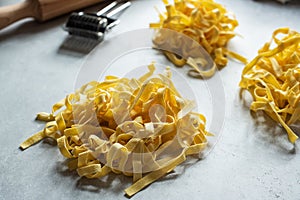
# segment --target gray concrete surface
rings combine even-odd
[[[18,149],[20,143],[32,134],[42,129],[44,124],[34,121],[36,113],[42,111],[50,111],[52,104],[74,90],[77,75],[81,67],[88,57],[84,54],[73,53],[61,47],[67,35],[61,28],[66,19],[66,15],[42,24],[36,23],[29,19],[23,20],[5,29],[0,31],[0,89],[1,93],[0,116],[1,125],[0,132],[0,199],[127,199],[123,195],[123,190],[131,184],[131,178],[113,175],[97,180],[80,179],[76,173],[68,172],[64,166],[64,159],[60,154],[56,147],[46,142],[42,142],[23,152]],[[227,67],[220,71],[226,96],[224,104],[225,116],[223,129],[218,133],[219,140],[216,146],[210,154],[202,160],[190,159],[182,166],[176,168],[175,173],[169,175],[156,182],[136,195],[131,199],[205,199],[209,200],[226,199],[275,199],[300,200],[300,169],[299,140],[294,151],[287,142],[284,130],[269,120],[265,123],[257,124],[259,118],[252,116],[240,99],[238,85],[243,65],[234,61],[230,61]],[[253,57],[264,42],[268,41],[273,30],[279,27],[291,27],[299,32],[300,2],[296,0],[285,6],[271,1],[259,1],[243,0],[237,1],[217,0],[235,13],[240,25],[236,31],[244,37],[236,38],[230,42],[230,48],[244,55],[249,58]],[[154,9],[154,4],[162,9],[162,3],[158,0],[136,0],[131,7],[121,17],[122,22],[107,36],[108,40],[121,33],[132,30],[148,27],[148,23],[156,21],[157,15]],[[200,96],[202,91],[197,89],[201,80],[188,80]],[[0,6],[16,2],[6,0],[0,2]],[[202,111],[211,121],[211,114]],[[274,132],[279,133],[277,137],[272,136]],[[98,9],[98,5],[91,10]],[[97,47],[101,50],[101,44]]]

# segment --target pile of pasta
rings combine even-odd
[[[178,165],[185,161],[187,155],[200,153],[208,145],[207,136],[213,135],[205,130],[206,119],[203,115],[193,112],[194,103],[182,97],[176,89],[171,80],[170,67],[163,74],[155,74],[155,65],[151,64],[148,72],[138,79],[119,78],[114,76],[107,76],[103,82],[91,82],[83,86],[74,93],[54,105],[51,113],[39,113],[36,119],[48,122],[44,129],[31,137],[21,144],[21,148],[25,149],[45,138],[52,138],[57,141],[58,147],[63,156],[69,159],[69,168],[77,171],[80,176],[91,178],[100,178],[111,172],[128,176],[133,176],[133,184],[124,191],[128,196],[132,196],[148,185],[170,172]]]
[[[240,87],[249,91],[253,97],[253,101],[250,108],[253,111],[263,110],[266,114],[283,126],[287,132],[289,140],[292,144],[299,138],[290,127],[290,125],[298,123],[300,120],[300,35],[299,33],[288,28],[280,28],[274,31],[271,41],[266,43],[258,52],[258,55],[248,64],[245,67],[242,74],[242,79],[240,83]],[[275,47],[271,48],[273,43],[274,41]]]
[[[151,23],[149,27],[156,29],[169,29],[186,35],[195,41],[197,41],[209,54],[217,65],[219,67],[226,66],[228,61],[227,56],[237,59],[246,64],[247,60],[243,57],[227,49],[226,46],[230,39],[236,36],[234,29],[238,26],[238,22],[233,15],[226,10],[223,6],[211,0],[174,0],[174,5],[169,4],[168,0],[163,0],[167,13],[159,13],[160,22],[156,23]],[[187,44],[176,42],[170,50],[164,52],[169,59],[177,66],[184,66],[187,62],[187,58],[178,56],[178,54],[174,53],[179,51],[181,56],[186,52],[192,51],[192,47]],[[154,37],[153,41],[156,46],[160,47],[159,45],[162,40],[172,40],[173,35],[169,34],[165,34],[159,37]],[[191,66],[195,69],[195,64]],[[210,76],[214,74],[211,72]]]

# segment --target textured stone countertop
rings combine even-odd
[[[0,199],[86,199],[125,199],[123,190],[131,184],[131,178],[120,176],[110,175],[98,180],[80,179],[76,173],[69,172],[64,166],[64,159],[57,148],[45,142],[40,143],[24,151],[18,149],[20,143],[34,133],[42,129],[45,123],[35,121],[36,113],[42,111],[49,112],[53,104],[75,89],[78,74],[90,56],[84,53],[76,53],[65,48],[68,34],[61,29],[68,16],[63,16],[42,24],[26,19],[16,23],[0,31],[0,119],[1,123],[0,134]],[[230,199],[275,199],[300,200],[300,169],[299,140],[294,151],[287,141],[284,129],[274,123],[268,122],[257,125],[256,120],[239,98],[239,90],[238,85],[243,67],[241,63],[230,60],[227,66],[218,73],[225,100],[222,104],[222,119],[216,122],[221,124],[216,147],[202,160],[190,159],[183,165],[176,168],[175,172],[161,179],[137,194],[131,199],[205,199],[209,200]],[[243,37],[236,37],[229,43],[229,48],[249,58],[253,58],[260,47],[269,40],[273,31],[279,27],[288,27],[300,31],[299,21],[300,17],[300,4],[298,0],[293,1],[286,5],[269,0],[217,0],[234,13],[240,24],[236,30]],[[134,0],[130,8],[120,16],[121,23],[107,35],[106,41],[114,42],[114,38],[131,31],[147,28],[149,23],[158,20],[154,5],[163,10],[163,3],[159,0]],[[220,115],[219,111],[213,109],[212,100],[200,102],[198,110],[206,115],[208,119],[208,130],[211,126],[213,117]],[[186,79],[199,99],[206,94],[200,89],[206,87],[202,80]],[[18,2],[14,0],[1,0],[0,6]],[[99,52],[105,44],[99,44],[96,48]],[[98,10],[102,5],[96,5],[90,10]],[[273,137],[273,132],[284,136]]]

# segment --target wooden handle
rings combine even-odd
[[[101,2],[108,1],[110,0],[38,0],[39,5],[41,12],[40,11],[40,16],[37,20],[42,21],[48,20],[61,15],[87,7]]]
[[[12,23],[24,18],[29,17],[36,17],[37,15],[36,9],[35,9],[37,4],[35,2],[34,4],[32,0],[28,0],[18,4],[1,7],[0,8],[0,29],[1,29],[11,24]]]
[[[16,21],[28,17],[33,17],[39,21],[43,21],[48,20],[53,18],[70,12],[76,10],[98,3],[106,1],[107,0],[27,0],[18,4],[2,7],[0,7],[0,30],[3,28]]]

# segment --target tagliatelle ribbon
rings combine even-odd
[[[155,69],[154,64],[150,64],[148,73],[137,79],[118,78],[113,76],[107,76],[103,82],[93,81],[83,86],[78,90],[53,106],[52,113],[39,113],[36,119],[48,122],[43,131],[37,133],[21,144],[21,148],[25,149],[47,137],[51,137],[57,141],[57,145],[62,155],[69,159],[68,167],[72,170],[77,170],[79,175],[89,178],[100,178],[111,172],[133,177],[134,184],[125,190],[126,195],[131,196],[171,171],[178,165],[185,161],[187,155],[196,154],[204,150],[207,144],[206,137],[213,135],[205,130],[206,119],[203,115],[192,112],[194,106],[193,102],[183,98],[172,83],[169,67],[164,74],[153,75]]]
[[[169,29],[185,35],[197,42],[204,48],[213,59],[216,64],[221,67],[226,66],[228,61],[227,56],[234,58],[246,64],[247,63],[247,59],[240,55],[231,51],[226,48],[227,43],[235,36],[234,29],[238,26],[238,22],[233,15],[226,10],[222,5],[211,0],[174,0],[174,5],[170,4],[167,0],[163,0],[166,8],[166,13],[159,13],[159,17],[160,21],[157,23],[151,23],[149,27],[156,29]],[[199,76],[208,77],[213,76],[216,66],[214,66],[206,73],[195,62],[187,62],[187,60],[198,59],[204,57],[193,57],[195,54],[193,47],[183,41],[180,35],[174,35],[170,32],[160,32],[154,37],[153,42],[156,48],[161,48],[163,42],[165,46],[167,40],[169,50],[164,52],[168,59],[172,61],[175,65],[180,66],[187,64],[193,67],[193,72],[188,74],[195,77]],[[179,54],[181,58],[178,57]]]
[[[240,87],[247,90],[251,93],[253,100],[250,109],[254,111],[262,110],[274,120],[280,123],[287,132],[289,140],[292,144],[299,138],[289,126],[290,125],[300,121],[300,35],[299,33],[288,28],[280,28],[274,31],[271,41],[267,43],[258,51],[258,55],[248,64],[245,67],[242,74],[242,79],[240,83]],[[275,48],[271,49],[272,41],[276,44]],[[281,34],[284,37],[278,38]]]

